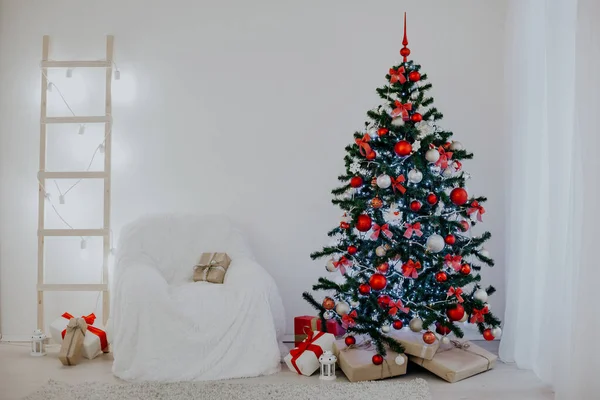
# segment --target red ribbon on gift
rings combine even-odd
[[[393,83],[399,82],[403,85],[406,81],[406,79],[404,75],[406,71],[404,67],[401,67],[396,70],[392,69],[389,70],[390,78],[390,83],[395,84]]]
[[[401,184],[406,181],[405,176],[401,175],[394,179],[393,177],[391,178],[392,182],[392,187],[394,191],[394,193],[397,189],[399,191],[403,194],[406,192],[406,188]]]
[[[302,374],[296,363],[299,357],[306,351],[310,351],[314,353],[317,359],[323,354],[323,349],[319,346],[313,343],[325,334],[325,332],[319,332],[315,335],[313,330],[311,330],[309,326],[305,326],[304,329],[305,334],[307,334],[307,338],[301,342],[299,346],[295,348],[290,351],[291,358],[291,362],[298,374]]]
[[[106,334],[106,332],[96,327],[92,326],[96,318],[95,314],[93,312],[87,316],[80,317],[85,320],[87,325],[87,329],[90,333],[94,334],[100,338],[101,350],[106,353],[109,352],[109,346]],[[74,316],[67,312],[66,312],[61,316],[68,320],[75,318]],[[66,329],[61,332],[63,340],[66,334]]]
[[[391,115],[393,118],[397,117],[401,115],[404,120],[408,120],[409,116],[408,111],[412,110],[412,104],[410,103],[406,103],[404,104],[397,100],[396,99],[395,104],[396,108],[393,109]]]
[[[480,310],[480,309],[473,308],[471,319],[470,318],[470,323],[483,323],[484,321],[484,315],[489,313],[488,307],[486,305],[484,308]]]
[[[341,274],[345,274],[346,272],[346,266],[350,266],[352,265],[352,261],[348,259],[344,256],[343,256],[337,261],[333,261],[333,263],[334,267],[338,268],[339,266]]]
[[[467,210],[467,214],[472,215],[470,214],[477,213],[477,220],[482,223],[482,214],[484,214],[485,210],[483,206],[479,205],[480,204],[476,201],[471,202],[471,207]]]
[[[348,314],[343,315],[342,318],[342,328],[347,329],[348,327],[352,327],[356,325],[355,319],[358,315],[356,310],[354,310]]]
[[[461,269],[461,265],[462,257],[459,255],[453,255],[447,254],[444,258],[444,262],[447,266],[452,267],[455,271],[459,271]]]
[[[360,154],[365,157],[374,152],[368,143],[371,139],[369,135],[365,135],[361,138],[359,138],[355,139],[355,143],[358,145]]]
[[[410,308],[404,306],[401,300],[400,299],[396,302],[391,301],[389,304],[390,308],[389,313],[390,315],[394,316],[400,311],[404,313],[408,313],[410,310]]]
[[[402,272],[404,277],[417,278],[418,274],[417,269],[421,269],[421,265],[419,261],[415,262],[413,260],[409,260],[408,262],[402,265]]]
[[[374,224],[373,229],[373,234],[372,234],[370,239],[375,240],[379,238],[381,232],[387,237],[391,239],[393,235],[391,231],[389,229],[389,224],[385,223],[387,224],[380,226],[378,224]]]
[[[423,232],[419,229],[421,228],[421,224],[418,222],[411,224],[407,222],[405,225],[406,229],[407,228],[403,236],[406,238],[411,238],[413,234],[415,234],[419,237],[423,236]]]
[[[439,166],[443,169],[446,169],[448,166],[448,160],[451,159],[453,153],[445,151],[443,147],[441,145],[438,149],[439,155],[440,153],[440,157],[438,160],[435,164],[435,165]]]
[[[447,295],[448,297],[455,296],[460,304],[464,302],[464,300],[461,295],[463,292],[461,288],[458,288],[450,287],[447,293]]]

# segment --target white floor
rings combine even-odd
[[[37,358],[29,356],[29,345],[25,343],[0,343],[0,400],[16,400],[33,393],[50,379],[71,383],[78,383],[87,381],[118,382],[111,373],[112,356],[109,354],[100,356],[93,360],[83,360],[81,364],[73,367],[63,367],[57,357],[58,348],[53,346],[46,357]],[[531,400],[554,399],[553,393],[539,381],[532,372],[517,369],[514,365],[499,363],[495,369],[457,383],[449,384],[415,365],[410,364],[407,375],[391,379],[403,380],[418,377],[426,379],[430,385],[434,400]],[[275,375],[252,379],[268,382],[304,382],[308,384],[319,383],[318,377],[301,377],[290,371],[283,365],[282,371]],[[497,351],[497,342],[485,343],[477,343],[486,346],[491,351]]]

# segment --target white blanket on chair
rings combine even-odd
[[[191,380],[211,380],[272,374],[279,370],[281,358],[279,344],[285,327],[283,306],[276,286],[270,275],[254,261],[238,231],[220,217],[195,217],[201,219],[188,221],[189,217],[162,216],[143,219],[125,228],[121,234],[113,283],[112,327],[114,360],[113,373],[124,380],[176,381]],[[191,281],[193,267],[202,251],[226,251],[232,259],[223,285]]]

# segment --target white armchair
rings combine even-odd
[[[170,214],[145,217],[126,226],[121,232],[114,271],[111,324],[113,338],[112,345],[114,355],[113,374],[125,380],[179,381],[190,380],[209,380],[266,375],[280,371],[280,345],[285,326],[285,318],[281,299],[272,277],[256,262],[241,233],[224,216],[199,216]],[[232,260],[223,285],[192,281],[193,267],[203,252],[227,252]]]

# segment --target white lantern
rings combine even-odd
[[[31,356],[46,356],[45,345],[46,336],[41,329],[36,329],[33,333],[32,337],[31,346]]]
[[[335,370],[335,366],[337,361],[337,357],[330,351],[326,351],[319,357],[320,369],[320,380],[336,380]]]

